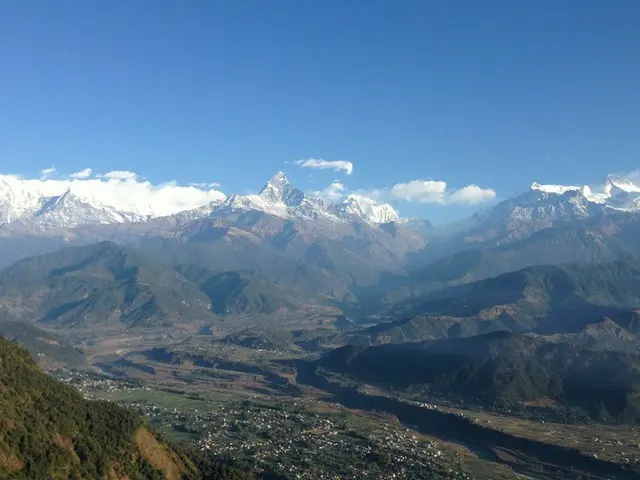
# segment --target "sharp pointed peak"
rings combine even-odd
[[[281,185],[290,183],[287,177],[283,171],[279,170],[270,178],[270,179],[268,183],[272,184]]]
[[[281,202],[288,206],[298,206],[304,199],[304,193],[291,184],[284,173],[278,170],[262,189],[258,195],[265,200],[271,202]]]
[[[278,188],[285,185],[289,185],[290,183],[288,179],[282,170],[278,170],[267,182],[263,188],[262,192],[274,187]]]

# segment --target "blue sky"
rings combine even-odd
[[[120,0],[102,2],[33,0],[29,3],[11,0],[0,3],[0,171],[34,177],[54,164],[60,176],[90,167],[95,172],[130,170],[156,183],[220,182],[224,192],[254,192],[275,171],[282,168],[303,190],[323,190],[337,179],[346,191],[373,192],[388,197],[394,185],[423,180],[446,182],[448,193],[472,184],[496,192],[498,201],[527,188],[531,182],[568,184],[600,182],[607,173],[637,170],[640,151],[640,28],[640,3],[634,0],[438,1],[345,0],[301,1],[275,0],[166,1]],[[462,201],[421,204],[419,195],[405,201],[392,198],[402,212],[441,221],[480,208]],[[293,162],[308,158],[353,162],[353,172],[301,168]]]

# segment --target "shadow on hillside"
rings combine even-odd
[[[461,416],[423,408],[405,403],[392,398],[363,394],[350,387],[344,387],[328,381],[315,373],[315,367],[313,363],[297,361],[297,384],[311,386],[329,393],[328,401],[337,402],[348,408],[386,412],[396,416],[401,423],[426,434],[463,445],[484,459],[502,463],[523,474],[534,475],[538,478],[569,478],[618,479],[622,480],[640,479],[640,473],[625,469],[619,465],[582,454],[577,450],[519,437],[481,426]],[[512,461],[506,460],[504,455],[498,456],[495,452],[509,452]]]

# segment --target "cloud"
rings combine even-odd
[[[110,179],[127,180],[134,180],[137,178],[137,174],[133,172],[129,171],[113,170],[115,171],[110,171],[100,176]]]
[[[369,199],[378,203],[387,203],[391,202],[396,199],[390,193],[389,189],[383,188],[375,188],[373,189],[359,189],[349,192],[349,196],[357,196]]]
[[[52,178],[26,179],[13,175],[0,175],[0,179],[7,181],[17,189],[31,194],[28,198],[36,198],[41,195],[47,197],[60,195],[68,190],[79,197],[87,198],[122,211],[144,215],[160,216],[173,214],[180,211],[192,209],[217,201],[223,201],[227,196],[210,184],[200,187],[189,185],[179,185],[175,180],[157,185],[142,179],[134,172],[112,171],[105,174],[90,178],[50,179]]]
[[[349,190],[346,186],[339,182],[335,182],[324,189],[313,193],[317,196],[335,202],[349,196],[361,196],[379,203],[393,203],[399,200],[407,202],[438,205],[472,205],[494,200],[497,192],[489,188],[482,188],[473,184],[456,189],[449,188],[445,181],[415,179],[404,183],[399,183],[386,188]]]
[[[51,177],[56,172],[56,168],[57,167],[53,166],[49,168],[46,168],[40,171],[40,176],[43,180],[44,179]]]
[[[70,175],[70,178],[75,179],[85,179],[91,176],[92,172],[92,168],[86,168],[82,170],[74,173]]]
[[[198,183],[191,183],[188,185],[198,188],[217,188],[221,187],[221,184],[217,182],[202,182]]]
[[[340,182],[333,182],[332,184],[322,190],[317,191],[313,192],[313,196],[317,197],[332,203],[338,202],[340,200],[345,197],[346,191],[345,185]]]
[[[496,198],[496,194],[495,190],[488,188],[484,189],[476,185],[470,185],[453,191],[448,198],[450,203],[471,205],[490,201]]]
[[[391,195],[395,197],[409,202],[432,203],[442,203],[442,199],[446,195],[447,185],[445,181],[419,180],[413,180],[406,183],[399,183],[393,186],[390,190]]]
[[[351,175],[354,167],[352,162],[348,161],[339,160],[333,161],[318,159],[308,158],[310,159],[304,159],[298,160],[294,163],[304,168],[323,169],[330,169],[336,171],[336,172],[343,171],[348,175]]]
[[[422,180],[413,180],[406,183],[399,183],[390,188],[390,193],[393,197],[410,202],[414,202],[426,204],[438,204],[442,205],[451,204],[458,204],[471,205],[481,203],[492,200],[496,197],[496,192],[491,188],[484,189],[476,185],[470,185],[457,189],[450,189],[445,181]]]

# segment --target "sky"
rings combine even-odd
[[[193,185],[208,191],[213,183],[225,193],[253,193],[275,172],[282,169],[301,189],[335,199],[353,193],[391,202],[405,215],[422,216],[438,223],[465,215],[526,190],[532,182],[573,185],[601,182],[608,173],[637,171],[640,151],[640,3],[635,0],[509,0],[480,2],[452,0],[244,0],[192,1],[113,0],[106,2],[31,0],[0,2],[0,173],[67,181],[73,173],[82,180],[113,172],[132,172],[147,185]]]

